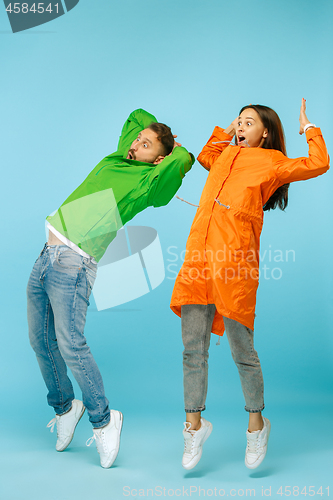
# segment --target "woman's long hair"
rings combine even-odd
[[[286,154],[285,137],[282,124],[276,112],[271,108],[261,105],[253,105],[251,104],[242,108],[239,113],[240,114],[247,108],[254,109],[258,114],[264,126],[268,130],[268,134],[264,141],[262,148],[267,149],[273,149],[281,151],[285,156]],[[274,209],[278,206],[281,210],[285,210],[288,204],[288,194],[289,184],[285,184],[278,188],[264,205],[263,210],[265,211]]]

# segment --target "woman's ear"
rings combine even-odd
[[[268,131],[266,128],[263,133],[263,137],[266,138],[268,135]]]

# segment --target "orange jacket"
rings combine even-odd
[[[309,147],[309,158],[288,159],[282,152],[276,150],[235,146],[224,143],[212,144],[218,141],[229,141],[233,138],[227,134],[219,127],[215,127],[212,135],[197,159],[204,167],[210,170],[191,229],[186,248],[185,259],[176,280],[171,300],[171,309],[180,317],[182,304],[215,304],[217,309],[212,328],[213,333],[223,335],[224,329],[223,316],[233,319],[253,330],[259,273],[259,244],[263,221],[263,206],[278,187],[291,182],[308,179],[322,174],[329,169],[329,159],[324,141],[319,128],[312,128],[305,133]]]

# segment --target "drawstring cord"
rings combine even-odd
[[[196,205],[191,203],[187,201],[182,198],[181,198],[177,195],[176,194],[176,198],[179,199],[179,200],[184,202],[187,203],[192,206],[199,207],[199,205]]]
[[[212,144],[227,143],[232,146],[240,146],[239,144],[234,143],[230,140],[225,140],[227,141],[218,141],[212,142]],[[242,142],[241,146],[245,147],[251,147],[245,138]]]
[[[177,195],[176,194],[176,198],[183,202],[187,203],[192,206],[197,207],[199,207],[199,205],[193,204],[187,201],[182,198],[181,198]],[[230,209],[230,206],[228,205],[226,205],[222,203],[216,198],[215,197],[215,201],[221,206],[224,206],[225,208]]]

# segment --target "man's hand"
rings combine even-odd
[[[300,128],[299,133],[301,136],[304,132],[304,128],[306,124],[310,123],[306,115],[306,101],[303,97],[300,111],[299,123],[300,121]]]
[[[172,150],[166,157],[162,157],[158,160],[154,162],[155,165],[160,164],[163,160],[165,158],[168,156],[170,156],[175,148],[175,147],[179,147],[183,146],[179,143],[175,141],[174,142],[173,148]],[[174,138],[178,137],[176,136],[178,135],[173,135]]]
[[[174,144],[173,149],[178,146],[179,147],[183,146],[181,144],[181,143],[174,141]],[[173,135],[174,138],[178,137],[176,136],[178,135]]]

